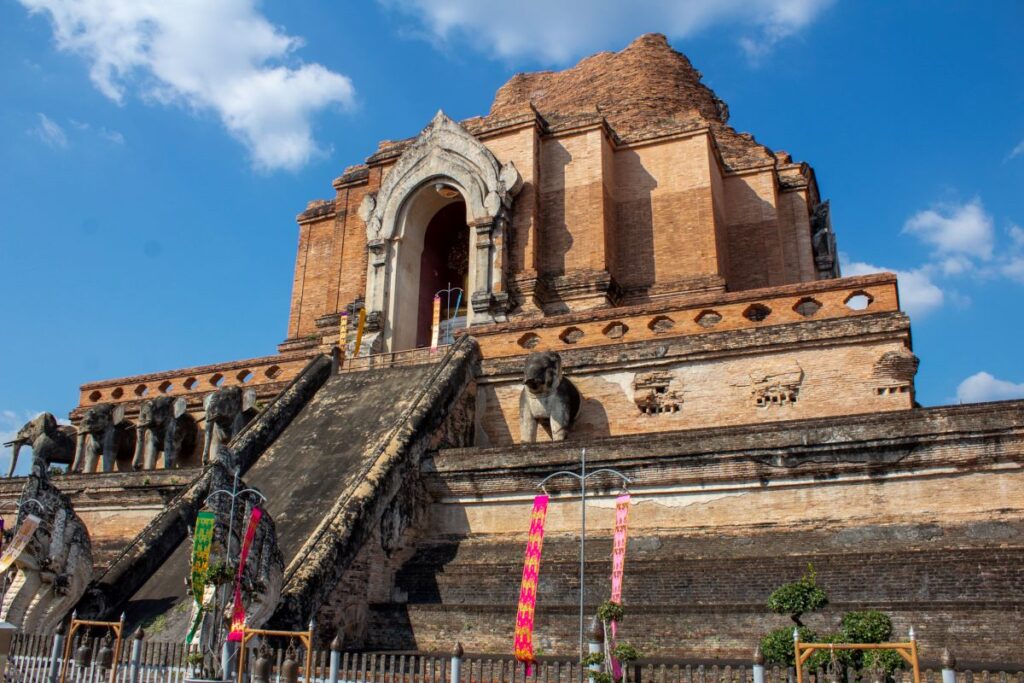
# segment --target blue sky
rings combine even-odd
[[[310,199],[331,197],[331,179],[372,152],[378,140],[413,136],[440,107],[457,119],[485,113],[497,88],[517,71],[564,67],[597,50],[620,50],[641,32],[660,31],[704,73],[705,81],[730,105],[733,126],[814,165],[824,197],[829,197],[847,275],[879,268],[898,269],[921,363],[917,389],[923,405],[1024,395],[1024,371],[1018,355],[1024,275],[1024,5],[1019,2],[890,2],[803,0],[584,1],[390,0],[375,2],[305,2],[97,0],[0,0],[0,286],[4,327],[0,350],[0,437],[40,409],[66,416],[85,381],[269,354],[285,336],[297,229],[293,218]]]

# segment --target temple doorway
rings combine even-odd
[[[440,299],[440,315],[439,344],[452,343],[456,329],[466,326],[467,303],[466,298],[469,267],[469,231],[466,219],[466,204],[460,199],[441,208],[428,223],[424,236],[420,265],[419,290],[417,303],[416,348],[430,346],[432,340],[433,310],[433,300],[436,294]]]

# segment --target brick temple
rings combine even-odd
[[[614,53],[599,53],[564,71],[518,74],[500,88],[487,115],[456,122],[440,111],[415,138],[382,142],[372,156],[335,177],[331,196],[313,201],[298,216],[298,243],[287,334],[274,355],[86,383],[70,419],[78,426],[100,407],[138,435],[137,449],[119,449],[108,466],[53,477],[89,530],[95,571],[78,613],[99,618],[126,612],[152,638],[179,641],[184,633],[190,526],[208,494],[235,468],[267,497],[284,568],[265,623],[293,628],[313,619],[327,639],[340,631],[347,647],[378,650],[444,650],[459,639],[470,652],[510,652],[530,506],[540,480],[554,471],[578,468],[583,447],[591,468],[612,467],[631,478],[632,507],[624,586],[625,638],[647,653],[696,659],[746,659],[766,631],[788,624],[764,606],[770,591],[813,565],[832,605],[804,620],[824,633],[849,609],[884,609],[902,634],[913,626],[928,661],[950,646],[966,662],[1018,664],[1024,612],[1024,401],[923,408],[914,401],[917,362],[894,274],[842,278],[827,203],[811,166],[729,127],[729,112],[686,58],[653,33]],[[553,485],[540,582],[536,642],[546,654],[575,652],[577,633],[579,500],[568,486]],[[534,443],[521,432],[524,363],[530,353],[557,351],[564,376],[579,391],[579,409],[560,442],[543,420]],[[615,487],[609,479],[588,499],[587,602],[594,607],[608,597]],[[211,450],[207,397],[233,386],[244,390],[254,415]],[[189,438],[151,442],[140,414],[159,401],[172,405]],[[13,503],[25,483],[13,478],[0,486],[0,496]],[[143,442],[162,457],[141,472]]]

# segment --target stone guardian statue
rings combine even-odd
[[[549,430],[552,442],[565,440],[568,431],[579,412],[581,404],[581,396],[574,384],[562,375],[562,364],[560,355],[556,352],[532,352],[527,358],[524,369],[523,386],[520,396],[520,440],[524,443],[536,442],[538,423]]]

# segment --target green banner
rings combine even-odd
[[[215,513],[208,511],[202,511],[198,513],[195,527],[191,566],[191,585],[195,606],[195,617],[186,637],[186,643],[191,644],[198,627],[202,620],[204,592],[213,536],[215,521]]]
[[[212,543],[215,521],[215,513],[208,511],[203,511],[198,513],[194,535],[191,568],[191,578],[192,592],[196,601],[201,604],[202,600]]]

